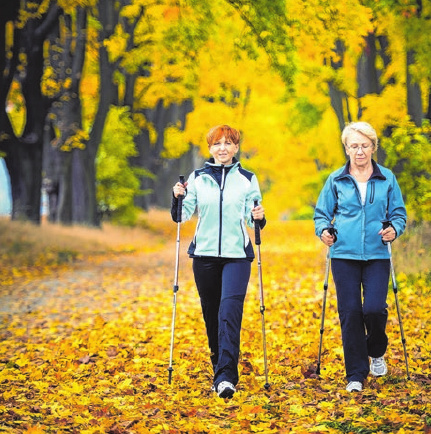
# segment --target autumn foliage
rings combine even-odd
[[[186,249],[194,229],[194,221],[181,226],[181,253],[172,385],[168,384],[169,345],[171,328],[176,226],[165,212],[152,212],[141,230],[58,228],[45,224],[31,232],[17,223],[0,222],[1,237],[9,248],[0,248],[3,265],[0,286],[1,341],[0,372],[0,431],[14,433],[217,433],[221,432],[302,433],[382,433],[431,432],[431,350],[430,323],[431,277],[429,269],[414,273],[402,268],[409,246],[400,239],[393,246],[400,298],[412,380],[407,380],[393,293],[389,297],[389,324],[388,375],[382,378],[369,377],[363,393],[350,394],[345,391],[344,366],[333,282],[330,278],[323,341],[322,370],[320,377],[315,375],[323,291],[325,249],[313,233],[312,222],[269,222],[262,234],[262,261],[270,390],[265,390],[257,266],[254,262],[245,308],[238,391],[232,400],[221,400],[211,389],[211,371],[203,321]],[[33,262],[17,250],[26,239],[27,254],[33,250],[39,259]],[[426,262],[426,250],[414,252]],[[38,238],[33,231],[42,231]]]

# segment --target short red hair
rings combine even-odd
[[[219,140],[224,136],[226,140],[231,140],[234,144],[238,145],[240,141],[240,135],[239,131],[233,128],[228,125],[219,125],[210,129],[206,137],[209,147],[215,143]]]

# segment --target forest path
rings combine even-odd
[[[158,247],[155,251],[111,254],[79,261],[33,279],[17,279],[11,286],[3,286],[0,292],[0,316],[7,317],[17,315],[23,317],[42,313],[44,311],[51,319],[55,318],[59,320],[91,315],[120,316],[122,309],[127,309],[127,305],[135,303],[144,289],[146,298],[152,295],[156,297],[167,291],[172,292],[175,264],[175,254],[176,244],[174,240]],[[184,251],[185,247],[180,245],[180,267],[181,273],[189,273],[189,261]]]
[[[261,246],[270,391],[264,389],[264,370],[257,265],[254,261],[244,309],[242,328],[239,383],[234,398],[228,401],[217,398],[210,390],[212,376],[204,324],[187,252],[194,225],[183,226],[181,240],[172,385],[168,381],[176,242],[176,225],[169,224],[163,234],[157,233],[153,239],[136,238],[130,249],[125,245],[116,253],[102,252],[37,275],[23,274],[13,279],[13,283],[0,286],[0,429],[15,434],[26,432],[138,433],[233,432],[329,432],[429,432],[430,423],[430,313],[425,307],[430,296],[428,282],[423,277],[412,283],[399,279],[412,379],[406,382],[398,324],[391,295],[388,330],[390,341],[387,357],[389,372],[384,378],[368,378],[364,393],[352,395],[346,392],[339,325],[332,278],[329,283],[320,379],[314,373],[318,348],[325,254],[325,249],[314,235],[310,221],[272,225],[262,232]]]

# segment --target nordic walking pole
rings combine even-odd
[[[179,289],[178,282],[179,259],[180,245],[180,228],[181,222],[182,206],[183,196],[179,194],[178,198],[177,221],[176,251],[175,274],[174,278],[173,293],[173,300],[172,323],[171,330],[170,353],[170,358],[168,371],[169,373],[168,383],[171,384],[173,371],[172,364],[173,360],[174,338],[175,327],[176,311],[176,305],[177,293]],[[184,176],[180,174],[179,179],[180,184],[184,184],[185,180]]]
[[[326,305],[326,301],[328,285],[329,272],[330,260],[330,248],[328,245],[326,256],[325,272],[324,289],[323,301],[322,308],[321,319],[320,334],[320,338],[318,354],[318,358],[316,370],[316,375],[320,375],[321,356],[322,352],[322,347],[324,328],[325,313]],[[328,229],[327,227],[328,232],[334,237],[334,243],[337,239],[336,235],[336,231],[331,223]]]
[[[254,221],[255,233],[255,243],[257,247],[258,271],[259,282],[260,296],[260,308],[262,327],[263,348],[264,360],[265,382],[264,388],[267,390],[271,387],[268,380],[267,351],[266,346],[265,320],[264,317],[265,308],[264,301],[263,285],[262,276],[261,257],[260,248],[261,242],[259,221]],[[254,200],[254,206],[256,207],[259,205],[257,200]]]
[[[400,329],[402,343],[403,347],[406,369],[407,379],[410,380],[408,361],[406,346],[406,342],[402,320],[400,310],[398,296],[398,290],[397,285],[393,263],[391,247],[391,242],[386,243],[382,241],[384,245],[387,244],[387,246],[390,258],[390,270],[392,279],[393,291],[395,296],[395,300]],[[391,222],[387,220],[382,221],[383,229],[385,229],[391,226]]]

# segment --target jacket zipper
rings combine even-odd
[[[359,187],[357,183],[354,179],[355,178],[351,177],[359,202],[361,206],[361,241],[362,239],[361,245],[362,249],[361,254],[362,258],[364,258],[365,235],[365,209],[366,199],[362,205],[362,200],[360,191]],[[368,184],[367,186],[367,191],[368,189]],[[366,194],[367,196],[367,192],[366,190]]]
[[[219,243],[218,254],[219,258],[221,256],[222,238],[222,225],[223,217],[222,219],[223,199],[223,193],[225,181],[225,167],[226,166],[222,165],[222,175],[220,187],[220,196],[219,217]]]

